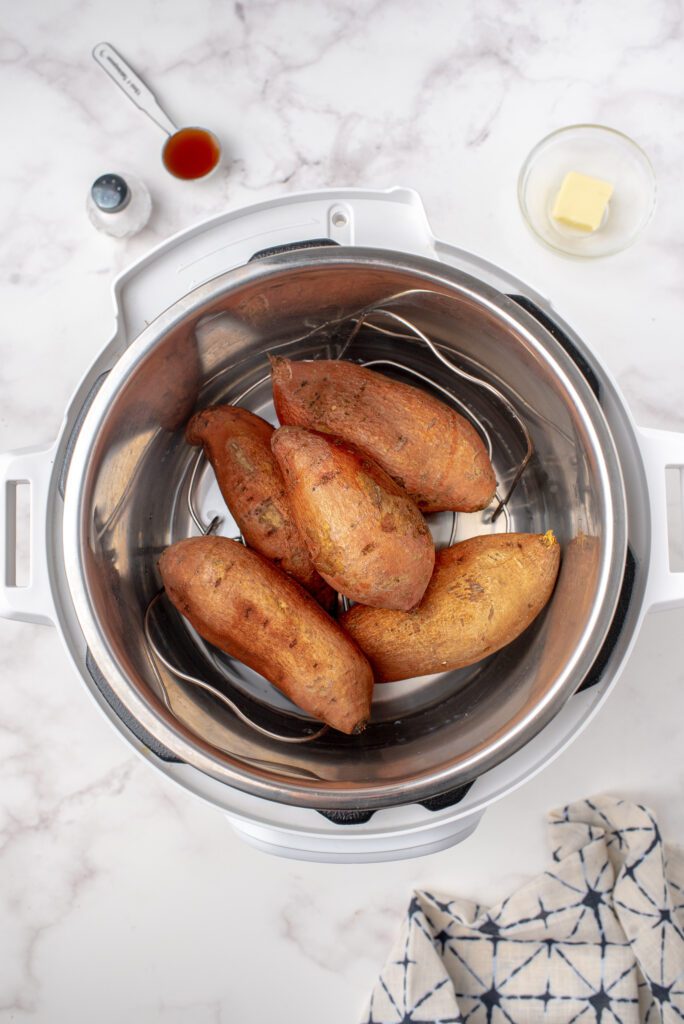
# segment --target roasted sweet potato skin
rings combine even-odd
[[[504,534],[476,537],[437,552],[435,570],[421,605],[409,613],[374,609],[356,605],[343,615],[340,621],[368,657],[378,682],[386,682],[461,668],[479,661],[510,643],[527,628],[541,611],[552,594],[560,563],[560,546],[550,531],[546,534]]]
[[[359,448],[374,460],[407,491],[422,511],[430,512],[446,510],[473,511],[486,507],[494,495],[496,484],[494,472],[482,440],[469,422],[446,405],[420,389],[392,380],[384,375],[343,360],[292,361],[282,356],[271,359],[275,406],[281,424],[295,425],[337,436]]]
[[[406,493],[374,462],[356,449],[337,438],[295,427],[281,427],[272,437],[272,448],[282,472],[294,517],[316,569],[331,586],[351,599],[378,608],[410,609],[419,602],[429,582],[434,564],[434,543],[422,515]]]
[[[240,543],[223,537],[207,536],[185,539],[164,550],[158,565],[169,598],[203,638],[264,676],[302,709],[343,733],[360,733],[369,719],[373,680],[369,663],[352,640],[297,583],[263,557]]]
[[[193,415],[186,429],[186,439],[191,445],[202,446],[216,476],[220,490],[247,544],[268,558],[303,585],[328,611],[336,605],[336,594],[315,570],[306,546],[295,525],[281,473],[273,456],[270,443],[274,428],[260,417],[243,408],[223,404],[209,407]]]

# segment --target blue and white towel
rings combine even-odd
[[[487,909],[468,901],[415,892],[400,936],[372,994],[363,1024],[618,1024],[667,1024],[684,1021],[684,851],[664,847],[656,820],[646,808],[621,800],[597,798],[578,802],[550,815],[550,834],[554,867],[494,908]]]

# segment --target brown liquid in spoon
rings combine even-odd
[[[169,137],[163,148],[162,159],[167,170],[176,177],[187,180],[200,178],[210,173],[217,165],[221,156],[219,144],[213,134],[201,128],[188,127],[181,129]]]

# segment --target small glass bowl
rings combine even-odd
[[[548,135],[532,149],[521,169],[518,181],[518,199],[524,219],[533,232],[544,244],[557,251],[579,258],[593,258],[614,254],[630,246],[649,221],[655,208],[656,182],[653,167],[645,152],[629,137],[614,129],[597,125],[585,124],[565,127]],[[614,188],[603,223],[595,232],[587,232],[555,221],[551,214],[555,199],[565,176],[570,170],[611,182]]]

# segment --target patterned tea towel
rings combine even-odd
[[[423,891],[414,894],[402,932],[373,992],[363,1024],[575,1024],[667,1024],[684,1021],[684,850],[664,847],[654,816],[646,808],[621,800],[600,797],[575,803],[549,816],[554,867],[490,910],[465,900],[440,898]]]

